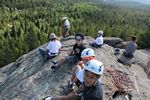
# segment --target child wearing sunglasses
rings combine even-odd
[[[65,62],[74,63],[75,63],[82,60],[81,57],[81,52],[86,48],[83,44],[84,36],[83,34],[79,32],[79,33],[76,34],[75,37],[76,42],[73,47],[71,51],[67,57],[63,58],[59,59],[61,60],[56,61],[52,61],[52,63],[55,65],[51,66],[52,69],[56,69],[57,68]]]

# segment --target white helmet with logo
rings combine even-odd
[[[94,54],[94,50],[90,48],[88,48],[84,49],[81,53],[81,57],[87,57],[96,56]]]
[[[102,62],[99,61],[94,59],[95,60],[91,60],[86,63],[88,64],[86,64],[84,69],[89,71],[93,73],[98,75],[102,75],[104,71],[104,67]]]

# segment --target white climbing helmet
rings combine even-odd
[[[88,48],[84,49],[81,53],[81,57],[87,57],[96,56],[94,54],[94,50],[90,48]]]
[[[102,75],[104,71],[104,67],[102,62],[99,61],[94,59],[95,60],[92,60],[88,61],[86,65],[85,66],[85,70],[87,70],[98,75]]]
[[[98,35],[103,35],[103,31],[101,30],[99,30],[98,33]]]

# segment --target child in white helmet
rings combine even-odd
[[[77,66],[73,68],[71,75],[71,79],[68,83],[69,89],[70,87],[71,91],[75,82],[77,86],[81,85],[79,84],[83,82],[83,77],[84,67],[86,63],[90,60],[96,59],[95,58],[94,50],[90,48],[88,48],[84,49],[81,53],[81,55],[82,61],[78,63],[80,64],[76,65]]]
[[[45,98],[45,100],[103,100],[103,91],[102,86],[100,82],[97,80],[102,76],[104,69],[104,68],[103,64],[99,61],[94,59],[95,60],[92,60],[88,61],[86,65],[85,64],[84,73],[84,81],[79,87],[78,91],[72,91],[69,95],[65,96],[49,97]]]
[[[101,30],[99,30],[97,34],[96,38],[94,42],[90,42],[89,45],[93,47],[101,47],[103,44],[103,40],[104,42],[103,37],[103,31]]]

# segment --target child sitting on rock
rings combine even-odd
[[[97,34],[97,36],[94,42],[90,42],[89,45],[91,45],[93,47],[101,47],[103,44],[103,31],[101,30],[99,30]]]
[[[137,47],[136,40],[136,36],[132,35],[131,37],[131,41],[129,41],[126,47],[124,52],[124,56],[129,57],[127,58],[131,58],[135,55],[133,55]]]
[[[82,41],[83,43],[84,37],[82,33],[77,33],[75,36],[76,43],[75,44],[73,47],[73,48],[70,53],[69,56],[68,56],[57,61],[53,61],[51,62],[55,65],[50,67],[52,68],[53,69],[57,68],[65,62],[73,62],[71,63],[81,61],[81,52],[86,48],[83,44]]]
[[[42,48],[39,49],[39,51],[44,58],[48,60],[49,59],[53,58],[58,55],[59,51],[60,50],[62,45],[61,45],[60,41],[59,41],[57,36],[53,33],[52,32],[49,36],[49,40],[50,40],[47,46],[46,45],[46,49]]]

